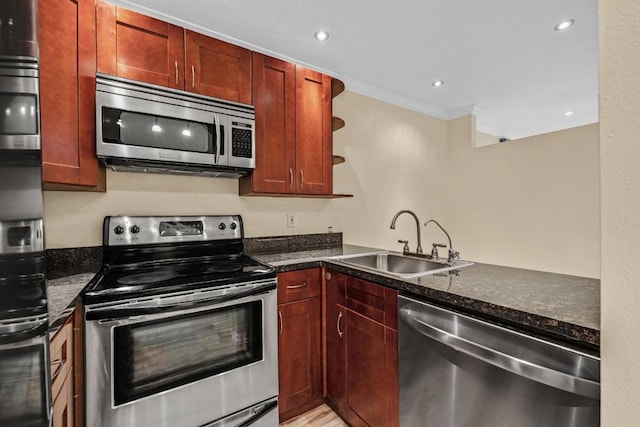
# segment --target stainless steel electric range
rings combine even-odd
[[[277,395],[278,391],[276,274],[274,269],[243,254],[243,224],[240,216],[162,217],[117,217],[105,217],[103,228],[104,263],[101,271],[91,282],[82,297],[85,307],[85,343],[86,425],[93,427],[162,426],[181,427],[249,425],[278,426]]]

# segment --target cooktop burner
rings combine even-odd
[[[93,304],[221,286],[267,279],[275,280],[276,274],[274,269],[243,254],[243,241],[242,218],[234,216],[173,217],[106,217],[103,226],[103,268],[93,279],[83,294],[84,304]]]
[[[203,268],[203,273],[207,274],[208,273],[235,272],[239,272],[243,270],[243,265],[236,263],[215,263],[210,265]]]
[[[146,273],[140,273],[128,275],[121,277],[117,279],[117,283],[124,285],[130,285],[151,284],[164,281],[179,276],[180,274],[170,271],[153,271]]]

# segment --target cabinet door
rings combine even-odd
[[[44,184],[59,184],[83,186],[104,189],[104,177],[98,164],[95,151],[95,82],[96,60],[95,7],[94,0],[39,0],[40,91],[43,177]]]
[[[185,89],[190,91],[209,96],[245,103],[251,103],[251,51],[189,30],[185,30],[186,42],[186,76]]]
[[[279,305],[280,328],[279,343],[279,411],[281,421],[305,411],[322,400],[322,385],[320,309],[320,297],[308,299]]]
[[[97,29],[98,33],[98,71],[113,75],[163,86],[180,89],[184,88],[185,77],[184,70],[184,32],[182,28],[102,1],[98,1]]]
[[[255,136],[256,154],[256,167],[252,174],[241,179],[240,186],[240,194],[257,193],[275,193],[286,194],[295,192],[297,175],[295,161],[296,142],[295,137],[295,68],[294,64],[253,52],[252,57],[253,100],[255,108],[256,120],[256,132]]]
[[[53,402],[52,409],[52,427],[74,427],[74,409],[73,386],[73,376],[70,372],[64,381],[63,385]]]
[[[346,335],[345,320],[346,310],[343,304],[345,280],[345,276],[329,271],[328,270],[326,284],[326,347],[327,351],[326,362],[326,370],[327,396],[340,414],[347,414],[346,363]]]
[[[346,316],[346,327],[347,341],[346,360],[347,388],[348,392],[347,401],[348,407],[360,420],[371,426],[379,426],[382,420],[386,420],[387,416],[386,404],[387,398],[386,388],[387,380],[385,373],[386,362],[385,347],[385,327],[380,324],[351,311],[347,309]]]
[[[299,66],[296,69],[296,172],[298,181],[295,186],[298,194],[332,194],[332,145],[331,122],[331,77]]]

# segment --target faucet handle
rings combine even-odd
[[[445,244],[437,243],[433,243],[432,246],[431,257],[433,260],[437,260],[439,256],[437,247],[444,248],[447,246]]]
[[[410,252],[410,249],[408,244],[408,240],[398,240],[398,243],[402,243],[404,244],[403,249],[403,254]]]
[[[448,252],[448,262],[451,263],[457,259],[458,259],[459,255],[459,251],[450,248]]]

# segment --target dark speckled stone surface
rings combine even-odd
[[[60,249],[46,249],[47,265],[47,279],[54,279],[84,273],[95,272],[101,269],[102,263],[102,246],[97,247],[66,248]]]
[[[323,249],[334,247],[338,247],[342,245],[342,233],[305,234],[304,235],[278,236],[254,238],[246,238],[243,240],[245,252],[254,254],[285,253]]]
[[[362,269],[332,258],[359,253],[372,253],[380,250],[355,246],[345,245],[326,251],[305,251],[294,253],[273,254],[266,257],[258,255],[258,259],[272,264],[281,272],[323,265],[336,271],[400,290],[404,294],[421,298],[514,327],[593,348],[598,347],[600,340],[600,280],[486,264],[476,264],[459,270],[459,275],[430,275],[412,279],[400,279],[393,276]]]

